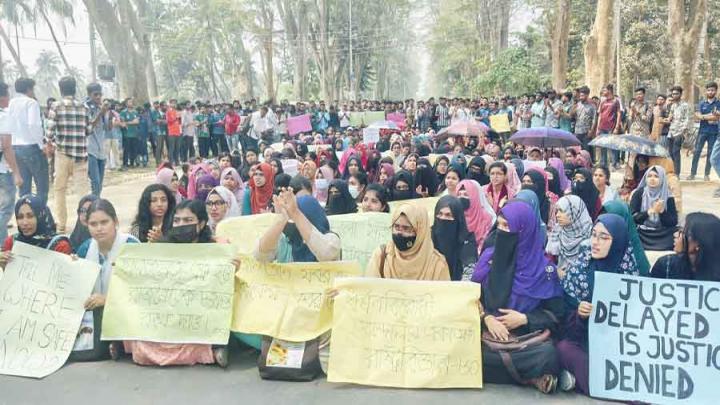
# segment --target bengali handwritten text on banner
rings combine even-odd
[[[66,361],[73,347],[84,312],[84,303],[91,294],[99,272],[97,264],[82,259],[74,260],[69,256],[32,246],[16,241],[13,246],[13,258],[6,267],[0,283],[0,330],[4,331],[0,339],[0,374],[42,378],[58,370]]]
[[[334,281],[338,294],[334,299],[334,314],[330,350],[328,381],[408,388],[437,388],[482,387],[481,332],[478,306],[480,284],[461,282],[417,281],[363,278],[341,278]]]
[[[592,396],[627,401],[638,401],[663,404],[710,404],[717,400],[717,384],[720,378],[720,283],[657,279],[626,276],[596,271],[592,314],[589,321],[589,348],[590,392]]]
[[[310,340],[329,330],[331,326],[332,310],[326,291],[336,277],[360,275],[359,265],[355,262],[292,263],[283,264],[259,262],[248,256],[242,258],[242,264],[236,275],[235,297],[232,330],[238,332],[260,334],[284,340],[299,342]]]
[[[340,215],[334,215],[328,217],[332,231],[336,233],[340,237],[342,250],[342,258],[349,261],[356,260],[359,264],[361,269],[364,271],[371,256],[374,250],[382,244],[390,242],[391,234],[390,228],[391,222],[391,215],[386,213],[367,212],[369,213],[360,213]]]
[[[103,318],[102,340],[142,340],[173,343],[227,344],[229,333],[232,310],[234,268],[232,264],[233,248],[226,244],[129,244],[124,246],[115,262]]]

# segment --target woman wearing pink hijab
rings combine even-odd
[[[459,182],[457,188],[459,197],[465,208],[465,217],[467,225],[469,231],[473,232],[478,248],[479,253],[482,249],[484,241],[496,220],[496,214],[492,207],[489,203],[485,193],[479,183],[474,180],[466,179]],[[469,200],[468,204],[463,200]]]
[[[191,200],[195,198],[196,194],[197,184],[197,180],[204,175],[211,173],[212,169],[208,164],[204,163],[200,163],[192,167],[188,177],[188,181],[187,198]]]
[[[178,204],[184,199],[180,193],[178,188],[179,184],[179,180],[177,175],[174,170],[164,167],[159,169],[156,175],[155,183],[164,185],[169,188],[174,195],[176,200],[176,204]]]
[[[237,201],[241,202],[245,200],[244,199],[245,186],[242,180],[240,175],[235,168],[231,167],[226,167],[221,173],[220,180],[220,184],[225,187],[233,193]]]

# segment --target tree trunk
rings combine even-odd
[[[55,33],[55,31],[49,18],[43,7],[39,7],[39,11],[48,28],[50,32],[57,49],[62,61],[65,66],[66,72],[69,74],[72,70],[59,43],[58,39]]]
[[[706,16],[707,0],[668,0],[668,21],[669,37],[672,45],[674,76],[675,83],[683,88],[683,99],[691,103],[694,101],[694,88],[693,83],[696,73],[698,48],[701,30]]]
[[[570,21],[570,8],[571,4],[570,0],[556,0],[556,6],[552,20],[553,24],[551,34],[551,49],[552,73],[552,82],[553,88],[559,91],[565,89],[567,82],[568,41]]]
[[[258,17],[260,21],[260,29],[261,35],[258,39],[261,51],[261,57],[265,79],[265,91],[267,99],[274,103],[276,98],[275,93],[274,74],[273,55],[274,51],[273,36],[273,32],[274,14],[270,4],[262,3],[258,13]]]
[[[151,41],[148,33],[144,37],[144,56],[147,61],[145,71],[148,88],[149,97],[153,99],[158,99],[159,95],[158,87],[152,50]]]
[[[476,25],[479,31],[479,36],[482,43],[489,47],[491,58],[494,59],[498,56],[500,52],[508,47],[509,25],[511,1],[507,0],[482,0],[475,2],[477,7],[476,11],[480,14],[476,20]]]
[[[22,77],[29,77],[28,73],[21,61],[19,54],[13,45],[10,38],[0,23],[0,35],[8,48]]]
[[[306,3],[302,0],[298,1],[286,0],[276,0],[276,7],[286,32],[286,37],[291,45],[291,53],[293,60],[293,94],[296,100],[306,100],[305,87],[305,77],[307,73],[306,39],[307,31],[307,10]],[[295,9],[292,4],[298,4]]]
[[[120,87],[120,98],[127,97],[135,97],[140,104],[149,100],[146,70],[147,61],[141,51],[143,43],[136,43],[136,35],[128,33],[128,27],[132,26],[134,21],[132,19],[134,11],[127,0],[121,0],[117,2],[117,6],[107,0],[83,0],[88,12],[92,17],[99,35],[110,58],[117,68],[118,79]]]
[[[609,83],[612,76],[614,64],[614,47],[613,34],[614,0],[598,0],[597,5],[595,19],[590,34],[587,38],[584,48],[585,72],[585,82],[591,91],[591,95],[598,95],[603,86]]]

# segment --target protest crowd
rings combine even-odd
[[[126,244],[232,244],[246,235],[219,232],[225,224],[274,213],[247,255],[232,258],[234,269],[251,260],[261,263],[340,262],[353,242],[333,229],[333,216],[385,214],[389,221],[386,243],[376,242],[362,270],[365,278],[479,283],[478,311],[482,333],[482,381],[529,386],[547,394],[562,390],[590,395],[588,335],[597,272],[662,279],[720,282],[720,219],[712,213],[683,212],[679,178],[682,147],[694,150],[690,180],[695,178],[703,147],[708,143],[704,180],[709,181],[711,167],[720,175],[720,143],[716,143],[720,110],[716,83],[706,84],[706,95],[696,108],[682,99],[683,89],[676,86],[650,103],[640,87],[630,103],[621,102],[608,84],[597,98],[585,86],[564,93],[549,90],[516,97],[430,100],[266,103],[251,101],[226,103],[158,101],[137,106],[131,98],[120,102],[103,98],[100,85],[88,84],[86,95],[70,77],[59,80],[60,97],[42,108],[33,95],[34,80],[18,78],[12,100],[8,84],[0,83],[0,235],[2,243],[1,268],[13,264],[13,246],[19,242],[88,260],[100,266],[99,276],[87,301],[78,339],[68,361],[95,361],[128,356],[139,365],[228,364],[232,348],[250,347],[269,357],[264,336],[232,330],[230,345],[177,343],[139,340],[101,341],[103,312],[116,258]],[[137,212],[130,229],[123,230],[110,198],[102,197],[104,171],[155,166],[156,181],[138,192]],[[315,353],[324,371],[331,330],[319,338]],[[66,198],[72,193],[84,195],[77,207],[67,207]],[[328,288],[324,300],[341,298],[342,288]],[[668,251],[651,265],[646,251]],[[623,171],[623,184],[609,184],[613,172]],[[47,207],[50,185],[53,189],[54,208]],[[277,379],[303,379],[288,371]],[[6,235],[12,216],[18,229]],[[519,337],[528,343],[508,349]],[[297,373],[309,373],[304,360]]]

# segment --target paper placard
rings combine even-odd
[[[226,344],[229,337],[232,309],[234,268],[231,261],[234,256],[232,246],[225,244],[183,244],[156,243],[152,244],[125,244],[115,261],[103,317],[102,340],[139,340],[169,343]]]
[[[15,241],[12,250],[13,258],[7,265],[0,281],[0,330],[4,331],[0,339],[0,374],[41,378],[53,373],[62,367],[71,353],[84,312],[84,303],[90,296],[99,273],[99,266],[95,263],[80,259],[74,260],[69,256]]]

